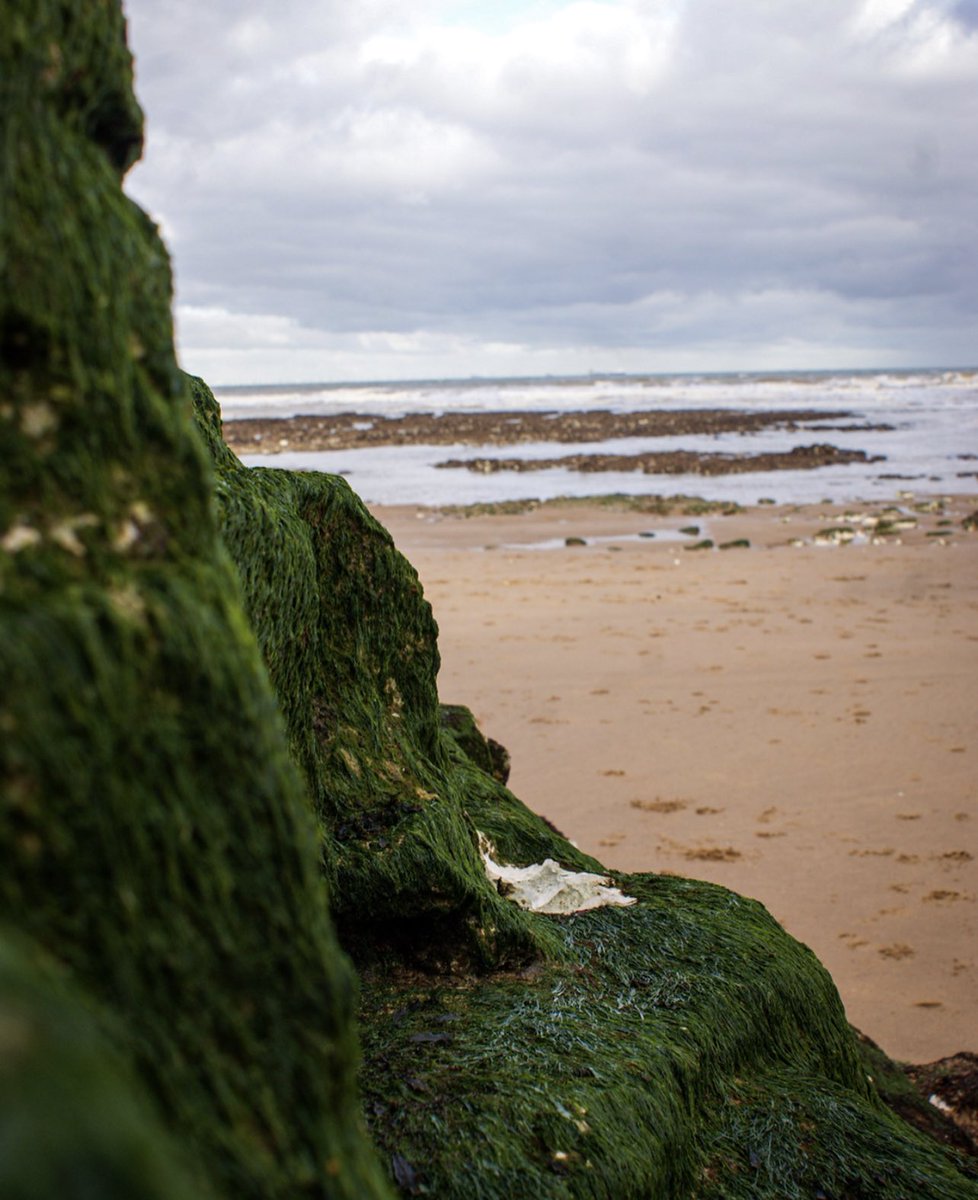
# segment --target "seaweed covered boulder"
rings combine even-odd
[[[811,953],[788,936],[759,904],[705,883],[653,875],[613,876],[518,801],[497,778],[490,746],[465,708],[438,705],[436,630],[414,572],[341,479],[241,466],[220,439],[220,414],[205,384],[193,381],[196,412],[217,466],[220,525],[242,578],[251,618],[287,715],[294,755],[303,764],[320,821],[324,863],[345,940],[362,969],[365,1115],[402,1194],[489,1200],[564,1198],[763,1200],[822,1196],[866,1200],[961,1200],[978,1195],[976,1180],[962,1160],[907,1128],[881,1103],[832,981]],[[550,874],[592,872],[634,900],[561,915],[525,910],[505,888],[486,890],[486,867],[499,882],[550,860]]]
[[[639,903],[629,908],[601,908],[568,917],[537,917],[560,928],[566,960],[490,977],[420,975],[416,972],[370,969],[364,980],[365,1101],[372,1131],[396,1166],[403,1193],[457,1200],[480,1198],[646,1200],[974,1200],[978,1193],[976,1166],[911,1129],[880,1103],[831,981],[809,951],[788,937],[758,903],[693,880],[634,875],[618,881]]]
[[[136,1081],[130,1075],[82,997],[42,954],[10,930],[0,932],[0,1194],[8,1200],[50,1200],[54,1196],[95,1197],[103,1200],[185,1200],[189,1196],[212,1200],[213,1192],[185,1160],[185,1150],[167,1132]]]
[[[468,757],[443,718],[437,692],[437,629],[415,571],[341,477],[243,466],[222,441],[218,404],[203,380],[191,379],[197,420],[215,462],[217,503],[224,540],[238,568],[249,613],[288,725],[293,756],[303,769],[320,825],[323,869],[329,884],[332,911],[347,946],[361,958],[388,944],[419,961],[486,968],[525,961],[539,953],[561,953],[550,929],[532,923],[521,910],[504,901],[486,873],[479,851],[479,836],[501,805],[512,815],[523,808],[514,797],[502,802]],[[558,853],[573,867],[595,870],[599,865],[560,838]],[[524,811],[524,826],[541,824]],[[469,746],[485,745],[477,731]]]
[[[382,1197],[388,1192],[363,1131],[356,1097],[355,978],[332,933],[309,805],[214,516],[212,470],[192,420],[190,398],[173,358],[168,261],[153,224],[121,191],[121,175],[142,144],[119,5],[101,0],[3,0],[0,6],[0,760],[0,917],[55,962],[133,1079],[152,1120],[131,1136],[153,1155],[153,1120],[183,1147],[196,1183],[182,1194],[246,1197]],[[88,1104],[112,1117],[109,1083],[89,1072],[55,1017],[47,1039],[44,1000],[37,1000],[38,1065],[28,1092],[7,1082],[0,1090],[0,1128],[33,1135],[2,1143],[28,1178],[42,1178],[49,1147],[57,1143],[66,1180],[86,1170],[98,1147],[71,1140],[60,1124]],[[16,970],[0,957],[0,1005],[20,1004]],[[84,1194],[163,1196],[165,1184],[138,1183]],[[66,1080],[78,1091],[72,1107],[60,1091]],[[15,1017],[2,1021],[2,1039],[18,1029]]]
[[[509,753],[505,747],[493,738],[484,736],[478,726],[470,709],[462,705],[441,704],[440,708],[442,725],[465,754],[474,764],[494,778],[498,783],[507,784],[510,773],[511,762]]]

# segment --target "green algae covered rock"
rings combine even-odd
[[[711,885],[671,877],[631,876],[619,881],[639,902],[634,908],[605,908],[551,921],[565,941],[566,961],[490,978],[367,972],[364,982],[365,1095],[373,1133],[399,1166],[405,1194],[485,1200],[586,1197],[685,1200],[968,1200],[978,1196],[978,1176],[961,1160],[902,1124],[875,1097],[830,979],[808,950],[789,938],[759,904]]]
[[[377,944],[395,943],[418,959],[486,967],[524,961],[541,951],[560,953],[551,932],[499,897],[480,860],[478,834],[496,806],[490,780],[459,766],[463,755],[443,723],[437,692],[437,630],[416,573],[342,478],[242,466],[221,440],[219,410],[211,392],[200,379],[192,379],[195,410],[217,470],[217,496],[223,538],[238,568],[249,613],[288,725],[293,757],[302,766],[319,821],[323,864],[335,918],[350,949],[368,955]],[[558,835],[547,833],[550,850],[573,866],[596,866]]]
[[[140,127],[119,5],[99,0],[4,0],[0,9],[0,699],[0,919],[33,939],[92,1002],[118,1055],[129,1064],[162,1122],[218,1195],[264,1199],[289,1196],[370,1197],[387,1194],[359,1120],[356,1098],[355,980],[333,936],[307,800],[215,520],[211,466],[192,421],[189,393],[173,359],[168,260],[152,224],[121,192],[120,174],[139,147]],[[51,1074],[50,1131],[18,1151],[43,1157],[63,1111]]]
[[[811,953],[787,935],[760,905],[715,886],[667,877],[611,875],[637,903],[558,917],[527,912],[489,893],[471,846],[475,830],[490,838],[499,861],[520,866],[552,858],[565,868],[609,874],[531,812],[493,776],[489,746],[466,708],[437,705],[435,629],[414,572],[340,479],[241,467],[220,440],[220,415],[204,383],[193,381],[197,415],[217,466],[221,528],[243,580],[248,608],[287,716],[295,758],[303,763],[319,815],[324,858],[342,935],[361,966],[364,1110],[402,1194],[485,1200],[561,1198],[832,1197],[963,1199],[978,1194],[956,1157],[910,1131],[887,1110],[875,1093],[832,981]],[[397,921],[401,905],[417,919]]]
[[[479,728],[471,711],[466,706],[441,704],[440,709],[442,727],[446,730],[472,763],[491,776],[499,783],[506,784],[510,773],[510,757],[506,748],[492,738],[485,737]]]
[[[97,1196],[99,1200],[185,1200],[190,1195],[205,1200],[213,1196],[205,1180],[191,1170],[180,1147],[167,1134],[137,1082],[131,1078],[85,1007],[84,1001],[34,949],[6,931],[0,933],[0,1194],[7,1200],[71,1200]]]

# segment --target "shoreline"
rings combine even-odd
[[[732,510],[679,502],[668,515],[612,502],[580,502],[451,510],[370,506],[417,569],[441,630],[440,698],[471,707],[485,733],[503,743],[512,755],[514,793],[611,868],[698,876],[757,898],[829,968],[852,1022],[897,1059],[925,1063],[972,1047],[978,979],[978,814],[974,806],[975,683],[978,678],[978,534],[962,528],[978,497],[903,497],[892,504],[916,524],[897,530],[887,504],[762,506]],[[824,528],[849,529],[852,539],[815,543]],[[890,521],[890,532],[876,536],[869,520]]]

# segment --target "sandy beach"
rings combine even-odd
[[[511,787],[524,801],[613,868],[697,875],[758,898],[832,971],[852,1022],[900,1060],[922,1062],[978,1047],[978,706],[978,534],[961,528],[978,499],[959,495],[943,505],[903,495],[898,514],[874,505],[761,506],[733,514],[654,514],[586,502],[540,506],[530,511],[469,516],[412,507],[373,508],[418,570],[440,626],[442,700],[471,706],[485,731],[512,753]]]

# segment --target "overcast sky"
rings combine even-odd
[[[126,188],[159,221],[174,261],[181,360],[214,384],[581,372],[971,365],[978,363],[978,0],[200,0],[125,0],[140,99],[147,113],[147,147]]]

